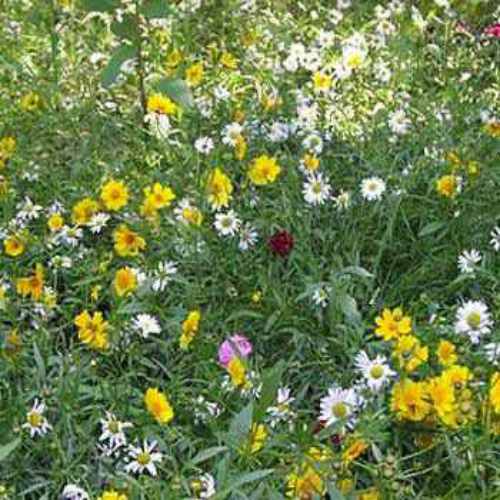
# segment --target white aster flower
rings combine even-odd
[[[276,427],[279,423],[284,422],[292,423],[291,422],[296,415],[290,404],[296,399],[291,396],[289,387],[278,388],[276,405],[268,408],[267,411],[269,421],[272,428]]]
[[[142,447],[138,446],[129,446],[128,458],[131,460],[125,467],[126,473],[142,474],[146,472],[153,476],[157,476],[157,471],[156,464],[162,462],[163,456],[160,452],[154,451],[157,446],[157,442],[154,440],[150,442],[144,439]]]
[[[360,404],[360,400],[359,396],[354,389],[344,389],[334,385],[328,390],[328,394],[321,399],[320,404],[320,413],[319,420],[323,422],[328,426],[334,423],[339,422],[345,423],[349,428],[354,422],[355,418],[355,414]]]
[[[388,124],[391,131],[398,135],[403,135],[409,132],[411,124],[411,121],[407,117],[403,109],[399,109],[389,114]]]
[[[100,420],[101,426],[101,436],[99,437],[99,441],[109,441],[109,443],[114,450],[122,446],[126,445],[127,441],[124,429],[133,427],[133,424],[129,422],[120,422],[113,413],[106,411],[106,418]]]
[[[305,137],[302,144],[304,148],[310,152],[314,153],[316,155],[320,155],[323,150],[323,139],[318,134],[312,133]]]
[[[316,174],[312,174],[308,176],[303,186],[303,191],[304,198],[307,203],[311,205],[321,205],[331,198],[331,187],[329,183],[324,180],[321,173]]]
[[[152,278],[152,282],[151,287],[154,292],[163,292],[172,278],[177,272],[177,264],[172,261],[164,261],[159,263],[157,271]]]
[[[212,419],[216,418],[222,413],[222,409],[218,403],[207,401],[203,395],[199,395],[195,402],[194,409],[194,418],[196,424],[205,423]]]
[[[213,476],[209,473],[204,473],[206,474],[201,475],[198,480],[193,482],[194,489],[196,489],[197,498],[204,499],[208,499],[213,498],[216,494],[215,484],[215,480]]]
[[[197,139],[194,144],[195,149],[201,154],[207,155],[213,150],[214,146],[214,142],[212,138],[205,136]]]
[[[375,392],[379,391],[389,382],[390,378],[395,376],[396,374],[389,366],[385,357],[378,355],[374,359],[370,359],[365,351],[361,350],[355,357],[355,364],[357,369],[361,374],[365,380],[369,389]]]
[[[329,298],[331,292],[331,288],[327,286],[317,286],[312,294],[311,298],[314,304],[323,308],[327,306]]]
[[[491,238],[490,243],[496,252],[500,251],[500,227],[496,226],[491,232],[490,234]]]
[[[491,362],[493,365],[498,366],[500,362],[500,342],[492,342],[494,343],[489,343],[484,346],[484,348],[485,354],[489,362]]]
[[[224,236],[234,236],[238,232],[241,222],[234,211],[231,210],[225,213],[217,213],[215,216],[215,220],[214,225],[219,235]]]
[[[472,343],[477,344],[482,336],[490,333],[493,323],[487,305],[480,301],[468,301],[459,307],[456,314],[455,333],[462,334],[468,335]]]
[[[482,259],[480,252],[475,249],[468,251],[463,251],[461,255],[458,258],[458,266],[461,273],[473,273],[476,265],[480,263]]]
[[[258,238],[258,233],[252,225],[248,224],[244,224],[241,228],[239,234],[240,238],[238,246],[241,251],[246,251],[255,245]]]
[[[132,323],[133,327],[140,336],[147,339],[150,334],[160,334],[161,330],[160,324],[156,318],[148,314],[138,314],[134,319]]]
[[[233,147],[236,147],[238,137],[242,135],[243,131],[243,126],[236,122],[226,125],[223,130],[222,135],[222,141],[225,145],[229,145]]]
[[[30,437],[42,436],[46,434],[52,427],[48,422],[43,414],[46,408],[44,403],[35,399],[34,403],[31,409],[27,414],[26,418],[26,422],[21,427],[28,429],[30,433]]]
[[[379,200],[382,196],[386,189],[386,185],[384,181],[378,177],[370,177],[362,180],[361,185],[361,193],[363,198],[368,201],[374,201]]]
[[[89,500],[89,496],[87,492],[83,489],[74,484],[67,484],[64,488],[61,494],[63,500]]]
[[[99,234],[106,225],[110,218],[108,214],[100,212],[93,215],[87,225],[93,234]]]

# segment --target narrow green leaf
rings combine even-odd
[[[5,445],[1,446],[0,447],[0,461],[2,461],[6,459],[20,444],[22,439],[18,438]]]
[[[433,222],[426,225],[419,231],[418,236],[421,237],[427,236],[432,234],[438,231],[447,226],[447,223],[443,222],[441,222],[435,221],[437,222]]]
[[[112,12],[113,10],[117,8],[120,4],[119,0],[80,0],[79,3],[80,7],[88,11]]]
[[[201,463],[215,456],[228,450],[227,446],[217,446],[215,447],[211,447],[201,451],[191,459],[191,464],[196,465]]]
[[[246,473],[239,476],[232,478],[231,481],[230,491],[233,491],[243,485],[252,482],[263,479],[263,478],[268,476],[274,472],[274,469],[264,469]]]
[[[135,57],[137,53],[137,48],[129,45],[123,45],[118,48],[112,56],[103,72],[101,76],[101,81],[102,85],[106,87],[114,83],[118,77],[121,71],[122,64],[126,61]]]
[[[191,91],[189,87],[185,81],[180,79],[161,79],[156,85],[157,90],[162,93],[166,95],[179,104],[184,107],[189,108],[194,107],[194,100]]]

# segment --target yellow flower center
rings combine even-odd
[[[332,406],[332,413],[338,418],[344,418],[347,416],[348,410],[347,405],[341,402],[337,403]]]
[[[481,321],[481,316],[478,312],[473,312],[468,315],[466,319],[467,323],[470,327],[475,329],[479,328]]]
[[[377,379],[381,378],[383,376],[384,372],[384,370],[383,366],[379,365],[374,365],[370,370],[370,374],[372,378]]]
[[[150,454],[146,452],[141,452],[137,457],[137,462],[141,465],[143,466],[148,465],[151,459]]]
[[[115,434],[119,433],[119,426],[118,422],[114,421],[113,421],[109,423],[108,427],[109,431],[113,434]]]
[[[43,419],[43,418],[39,413],[35,412],[31,412],[30,414],[29,412],[27,419],[30,425],[37,428],[41,426]]]

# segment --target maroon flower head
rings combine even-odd
[[[294,244],[294,240],[292,235],[288,231],[282,230],[277,232],[271,236],[268,242],[269,247],[272,252],[282,257],[287,257],[290,253],[293,248]]]
[[[496,38],[500,38],[500,23],[496,23],[487,27],[484,31],[485,34]]]

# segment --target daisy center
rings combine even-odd
[[[146,452],[141,452],[137,457],[137,461],[140,465],[145,466],[150,463],[151,459],[150,454]]]
[[[472,312],[467,316],[466,320],[468,324],[471,328],[477,328],[479,327],[481,322],[481,318],[480,314],[476,312]]]
[[[118,422],[114,421],[113,421],[109,423],[108,426],[109,431],[113,434],[115,434],[119,433],[119,426]]]
[[[341,402],[334,404],[332,407],[332,413],[338,418],[344,418],[346,417],[348,413],[348,409],[346,404],[342,402]]]
[[[384,369],[382,365],[374,365],[370,370],[370,374],[372,378],[376,379],[380,379],[383,375],[384,373]]]
[[[32,427],[40,427],[42,424],[43,418],[39,413],[35,412],[31,412],[28,416],[27,419],[29,423]]]

